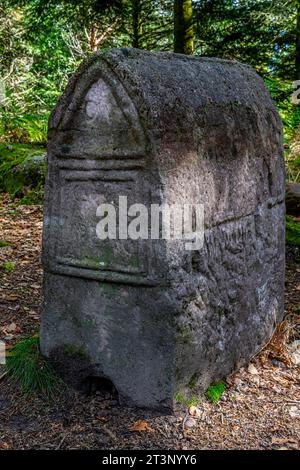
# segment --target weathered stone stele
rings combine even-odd
[[[186,393],[192,388],[203,390],[214,381],[224,378],[254,355],[269,337],[283,314],[284,260],[284,170],[281,123],[272,101],[262,81],[250,67],[231,61],[189,57],[177,54],[151,53],[128,48],[96,54],[83,64],[68,86],[50,119],[43,244],[44,284],[44,302],[41,330],[41,350],[46,356],[57,358],[73,370],[73,378],[78,384],[88,376],[103,377],[114,383],[122,402],[147,407],[171,410],[176,392]],[[96,235],[98,205],[104,201],[118,203],[119,195],[128,196],[128,203],[159,204],[204,204],[205,222],[204,246],[199,250],[187,251],[182,240],[99,240]]]

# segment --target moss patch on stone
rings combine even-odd
[[[186,395],[182,392],[176,392],[174,398],[175,402],[176,402],[185,406],[189,408],[191,406],[197,406],[199,403],[199,398],[195,395],[194,395],[190,397]]]
[[[178,326],[177,327],[177,333],[179,337],[183,344],[189,344],[191,341],[191,332],[189,327],[188,326],[180,325]]]
[[[64,354],[72,358],[79,358],[82,360],[87,360],[89,359],[88,356],[80,347],[73,344],[67,344],[65,345],[64,346]]]
[[[188,384],[188,386],[190,390],[194,390],[196,388],[197,382],[197,374],[193,374]]]

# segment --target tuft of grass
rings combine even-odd
[[[8,273],[12,272],[15,268],[15,264],[16,263],[12,262],[7,261],[7,262],[2,263],[1,268],[7,273]]]
[[[288,245],[292,245],[295,246],[300,247],[300,223],[294,222],[293,217],[289,216],[286,216],[286,241]]]
[[[213,384],[206,390],[206,397],[213,403],[218,403],[225,390],[225,383],[221,381]]]
[[[51,363],[41,355],[39,347],[39,340],[38,336],[34,336],[22,340],[11,348],[7,358],[6,365],[8,373],[15,382],[19,384],[23,393],[28,394],[37,391],[50,398],[53,394],[62,380],[57,375]]]

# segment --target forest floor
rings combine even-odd
[[[51,401],[37,394],[25,397],[5,373],[4,366],[0,366],[0,449],[177,449],[181,450],[198,449],[299,449],[300,427],[300,367],[299,363],[300,289],[300,270],[299,255],[289,248],[287,259],[286,286],[286,317],[267,346],[252,361],[249,367],[243,368],[227,379],[226,390],[218,404],[213,404],[202,398],[198,406],[198,417],[191,420],[188,416],[189,410],[182,405],[178,405],[173,416],[161,416],[142,410],[120,407],[114,398],[98,392],[94,395],[88,396],[65,388]],[[9,245],[0,247],[0,338],[11,346],[22,338],[38,332],[42,288],[42,268],[40,260],[42,221],[42,206],[18,206],[7,197],[2,195],[0,202],[1,245]]]

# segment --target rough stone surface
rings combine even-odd
[[[236,62],[188,57],[182,55],[151,53],[128,49],[96,54],[83,64],[68,86],[50,119],[44,226],[43,261],[45,270],[43,311],[41,331],[41,347],[44,354],[67,362],[74,356],[74,381],[81,382],[86,376],[105,377],[113,382],[123,402],[171,411],[175,395],[193,393],[226,376],[249,360],[270,336],[283,314],[284,262],[284,168],[280,119],[263,82],[251,68]],[[128,203],[203,203],[205,210],[205,235],[203,248],[197,251],[186,251],[182,240],[130,240],[100,241],[96,236],[96,208],[103,200],[117,202],[118,195],[128,195]]]

